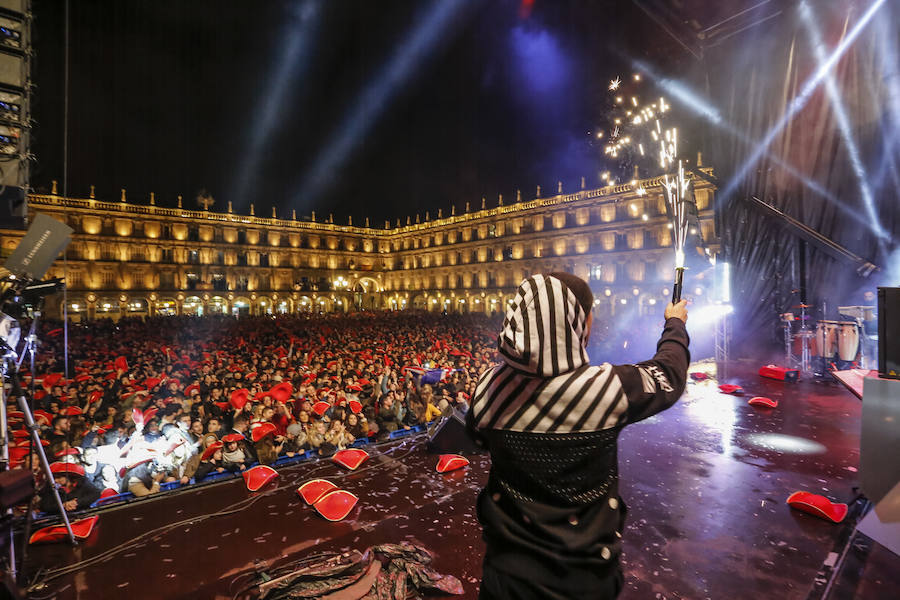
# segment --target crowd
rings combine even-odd
[[[468,403],[479,375],[494,360],[499,317],[402,312],[298,317],[166,317],[69,324],[68,374],[60,323],[44,323],[34,373],[21,371],[22,386],[32,403],[45,449],[66,510],[85,509],[102,496],[128,492],[140,497],[158,492],[166,482],[196,483],[216,473],[232,472],[312,451],[325,456],[365,438],[376,441],[399,429],[412,429]],[[31,467],[40,481],[42,476],[33,455],[29,456],[28,432],[21,424],[22,415],[9,406],[12,467]],[[39,511],[58,512],[46,482],[39,481]]]

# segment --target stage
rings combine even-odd
[[[717,382],[742,384],[745,396],[723,395],[714,380],[688,384],[686,395],[671,410],[625,430],[620,439],[620,491],[629,508],[623,564],[627,584],[621,598],[766,598],[797,599],[821,597],[822,587],[814,584],[824,566],[842,551],[855,519],[837,525],[790,509],[784,501],[793,491],[804,490],[848,502],[858,481],[861,402],[839,385],[807,381],[784,383],[758,377],[754,365],[730,365],[731,376]],[[323,458],[277,469],[281,477],[257,494],[248,492],[240,478],[101,510],[98,526],[88,541],[74,549],[63,543],[30,547],[29,573],[39,566],[51,570],[83,561],[93,561],[50,582],[34,598],[229,598],[250,583],[252,574],[313,553],[348,550],[412,539],[436,552],[435,570],[460,578],[469,599],[477,598],[483,548],[474,509],[476,493],[486,479],[490,460],[475,455],[466,469],[442,475],[433,469],[438,459],[424,450],[425,433],[366,448],[372,457],[353,473]],[[858,537],[845,562],[854,565],[836,583],[842,598],[888,598],[900,588],[900,560],[873,542],[864,553]],[[358,505],[343,522],[327,522],[299,499],[295,488],[311,478],[325,478],[360,497]],[[757,394],[779,401],[776,409],[753,408],[746,401]]]

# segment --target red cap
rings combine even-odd
[[[78,374],[74,379],[75,382],[83,382],[91,380],[91,376],[87,374]]]
[[[60,414],[68,416],[75,416],[82,415],[83,413],[82,409],[76,406],[71,406],[60,411]]]
[[[747,403],[754,406],[769,408],[775,408],[778,406],[778,402],[769,398],[765,397],[761,397],[757,396],[752,398]]]
[[[50,424],[52,420],[52,415],[51,415],[45,411],[41,410],[35,410],[33,413],[35,420],[43,420],[46,424]]]
[[[72,474],[84,477],[85,473],[84,468],[80,465],[69,462],[55,462],[50,465],[51,474]]]
[[[276,401],[284,403],[288,401],[293,394],[293,387],[290,382],[285,381],[277,385],[270,390],[269,393]]]
[[[336,463],[351,470],[357,469],[369,456],[369,454],[363,450],[358,448],[351,448],[349,449],[341,450],[335,453],[332,460]]]
[[[257,377],[257,373],[255,371],[251,371],[245,375],[245,379],[252,380],[256,378]]]
[[[20,420],[24,419],[24,412],[20,411],[9,411],[7,415],[9,419],[16,420]]]
[[[440,456],[439,460],[436,466],[437,472],[444,473],[456,470],[466,466],[469,464],[469,460],[462,456],[454,454],[445,454]]]
[[[217,450],[220,450],[224,447],[224,443],[221,441],[216,441],[209,445],[204,451],[201,456],[201,460],[204,461],[209,460]]]
[[[312,408],[313,412],[320,416],[324,415],[324,413],[332,406],[328,403],[323,401],[319,401],[314,404]]]
[[[256,425],[251,432],[252,439],[255,443],[261,440],[269,434],[273,434],[278,430],[274,424],[268,422],[264,422]]]
[[[718,387],[723,393],[730,394],[742,394],[744,390],[740,385],[732,384],[722,384]]]
[[[278,472],[268,466],[263,465],[259,465],[243,472],[243,477],[248,489],[253,492],[257,491],[270,481],[278,477]]]
[[[245,438],[239,433],[232,433],[226,435],[222,437],[222,441],[227,443],[230,442],[238,442],[243,440]]]
[[[834,503],[824,496],[802,491],[798,491],[790,495],[786,501],[791,507],[831,521],[835,523],[840,523],[846,516],[848,512],[848,508],[847,504],[839,503]]]
[[[197,384],[191,384],[184,389],[184,394],[189,397],[194,390],[200,390],[200,386]]]
[[[161,379],[153,377],[149,377],[143,381],[143,385],[148,389],[152,389],[161,383]]]
[[[61,450],[54,455],[59,458],[64,456],[75,455],[79,455],[80,453],[78,449],[74,448],[67,448],[69,449]]]
[[[51,388],[55,385],[60,381],[62,377],[62,373],[55,373],[46,375],[42,379],[41,384],[44,389],[49,392]]]
[[[362,405],[359,401],[354,399],[350,399],[348,403],[350,409],[352,413],[356,414],[360,413],[362,409]]]
[[[326,494],[339,488],[336,485],[326,480],[320,479],[313,479],[302,484],[297,490],[302,499],[309,505],[313,505]]]
[[[232,406],[236,409],[240,410],[246,405],[249,400],[250,391],[244,388],[242,388],[233,391],[230,397],[230,402]]]
[[[128,371],[128,364],[127,359],[123,356],[118,356],[114,362],[114,366],[117,371]]]
[[[339,521],[346,517],[353,509],[358,501],[358,497],[348,491],[338,489],[327,493],[318,500],[314,505],[315,510],[325,518],[331,521]]]

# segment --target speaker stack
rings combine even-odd
[[[30,0],[0,0],[0,227],[13,228],[24,228],[27,209],[27,192],[29,183],[31,66],[32,55],[31,44],[31,13]]]

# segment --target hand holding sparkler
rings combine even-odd
[[[670,303],[665,310],[665,319],[674,318],[678,318],[685,322],[687,321],[688,313],[686,308],[687,304],[687,300],[681,300],[676,303]]]

